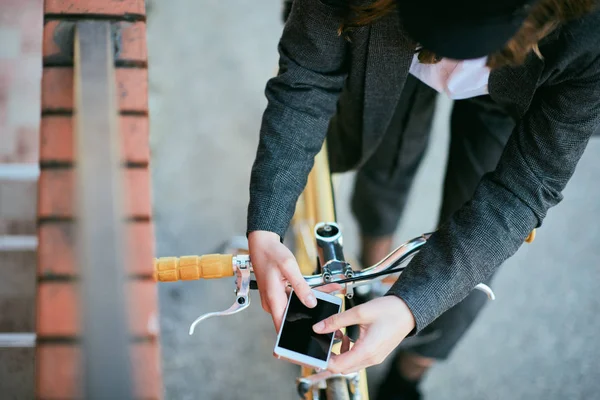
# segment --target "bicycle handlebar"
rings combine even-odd
[[[154,258],[154,280],[160,282],[172,282],[182,280],[215,279],[234,276],[240,263],[247,264],[252,272],[252,266],[247,256],[238,256],[218,254],[211,254],[200,256],[166,257]],[[357,281],[362,281],[385,274],[386,271],[395,270],[397,266],[406,261],[408,257],[418,250],[421,246],[425,244],[431,235],[429,232],[404,243],[378,263],[360,271],[353,271],[352,276],[338,274],[324,279],[323,275],[316,275],[304,276],[309,286],[316,287],[329,283]],[[534,229],[525,241],[530,244],[534,239],[536,231]]]
[[[200,256],[166,257],[154,259],[154,277],[155,281],[164,282],[172,282],[182,280],[215,279],[234,276],[235,271],[232,255],[211,254]]]
[[[154,280],[161,282],[172,282],[182,280],[215,279],[236,276],[236,301],[229,309],[219,312],[213,312],[202,315],[191,324],[189,334],[193,334],[195,326],[202,321],[212,317],[230,315],[240,312],[250,305],[249,289],[257,289],[256,282],[253,276],[252,264],[248,255],[234,255],[211,254],[202,256],[166,257],[154,259]],[[335,282],[343,285],[339,292],[349,298],[353,296],[354,287],[363,285],[374,279],[380,279],[387,275],[401,272],[408,265],[407,261],[426,243],[431,234],[424,234],[401,245],[377,264],[359,271],[352,270],[350,264],[336,258],[332,259],[321,268],[327,273],[303,277],[312,288]],[[495,297],[493,291],[485,284],[477,284],[474,289],[484,292],[492,301]],[[337,263],[330,269],[328,263]]]
[[[240,264],[246,264],[252,272],[252,266],[247,255],[239,256],[216,254],[199,256],[167,257],[154,258],[154,280],[160,282],[169,282],[205,279],[216,279],[234,276]],[[360,271],[353,271],[353,275],[350,277],[341,273],[335,274],[326,280],[322,274],[303,277],[311,287],[315,287],[330,283],[368,280],[371,276],[376,277],[388,271],[394,270],[426,242],[431,234],[426,234],[409,241],[400,246],[378,263]],[[356,286],[362,284],[357,282]]]

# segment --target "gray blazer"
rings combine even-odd
[[[600,13],[596,12],[555,31],[540,44],[543,61],[532,54],[523,66],[497,69],[489,77],[489,93],[496,102],[506,107],[518,122],[495,171],[484,177],[472,199],[435,233],[393,287],[390,292],[402,298],[414,314],[418,331],[465,297],[477,283],[486,281],[501,264],[516,252],[532,229],[540,226],[549,208],[562,201],[561,193],[573,173],[591,135],[600,123]],[[248,231],[269,230],[283,237],[293,214],[296,201],[304,187],[315,156],[327,135],[333,171],[342,171],[357,167],[372,154],[385,133],[400,96],[414,52],[414,45],[405,34],[396,15],[390,15],[369,26],[353,31],[350,42],[335,33],[341,22],[336,9],[325,4],[325,0],[296,0],[279,44],[280,72],[266,86],[268,102],[263,118],[257,155],[251,175]]]

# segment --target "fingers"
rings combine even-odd
[[[277,332],[279,332],[282,322],[283,317],[287,304],[287,297],[284,290],[273,290],[269,292],[265,293],[266,303],[267,303]],[[273,289],[277,289],[276,285]]]
[[[313,330],[317,333],[321,333],[321,334],[334,332],[339,329],[352,325],[368,324],[372,320],[367,316],[363,315],[363,310],[361,305],[339,314],[335,314],[328,318],[314,325]]]
[[[342,342],[340,352],[342,354],[348,352],[350,349],[350,344],[351,342],[349,337],[345,335],[342,338]]]
[[[332,372],[338,374],[348,374],[359,370],[371,365],[378,364],[371,359],[372,357],[366,346],[358,340],[350,351],[350,343],[349,339],[346,335],[347,343],[342,342],[342,351],[340,355],[332,355],[329,361],[328,367],[327,369]]]
[[[269,306],[269,304],[266,299],[266,297],[262,292],[258,292],[260,293],[261,305],[264,311],[270,314],[271,314],[271,310]]]
[[[280,242],[279,236],[273,232],[263,231],[253,231],[248,236],[248,243],[260,295],[262,308],[268,313],[273,314],[273,307],[270,302],[280,303],[281,295],[271,296],[272,293],[282,292],[284,304],[287,300],[285,293],[285,289],[282,276],[278,266],[278,258],[281,258],[280,253],[285,254],[286,248]],[[280,307],[275,306],[277,312],[273,322],[281,319]],[[279,246],[284,247],[283,253]]]
[[[268,313],[271,314],[276,330],[279,331],[281,325],[284,312],[287,305],[288,297],[285,291],[285,286],[280,272],[275,268],[274,268],[261,275],[261,283],[259,287],[262,308]]]
[[[269,279],[263,279],[265,280],[260,282],[262,283],[258,288],[258,290],[260,295],[261,305],[264,311],[270,314],[271,314],[271,310],[268,299],[267,300],[267,295],[269,292]],[[257,278],[257,282],[259,280],[258,276]]]
[[[342,285],[337,283],[331,283],[326,285],[320,286],[314,289],[325,293],[331,293],[339,291],[342,289]]]
[[[254,269],[261,297],[261,303],[264,310],[271,314],[275,327],[279,332],[288,299],[286,292],[285,280],[291,284],[301,302],[310,308],[316,306],[317,302],[316,297],[304,279],[293,255],[279,240],[279,236],[271,232],[263,231],[254,231],[247,236]]]
[[[343,352],[339,355],[332,355],[327,369],[335,373],[346,374],[357,371],[370,366],[380,364],[398,345],[414,326],[412,315],[403,301],[387,296],[387,298],[376,299],[351,309],[347,312],[330,317],[313,327],[316,333],[325,333],[334,331],[339,328],[355,324],[360,325],[361,331],[359,339],[351,349],[347,343],[342,343]]]
[[[313,382],[319,382],[323,380],[328,379],[333,373],[327,370],[320,372],[316,374],[310,375],[303,378]]]
[[[298,297],[305,306],[312,308],[317,305],[317,300],[310,287],[303,277],[297,264],[294,258],[290,254],[283,262],[279,264],[281,272],[291,285]]]

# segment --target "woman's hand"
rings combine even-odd
[[[280,238],[276,233],[265,231],[253,231],[248,235],[249,249],[254,272],[257,282],[263,309],[271,315],[277,332],[279,331],[287,304],[286,283],[290,283],[298,297],[306,307],[312,308],[316,306],[317,301],[309,286],[304,279],[293,255],[287,247],[280,242]]]
[[[342,328],[353,325],[360,325],[360,335],[353,347],[349,349],[349,338],[343,337],[342,355],[331,355],[328,367],[328,371],[335,373],[349,374],[370,366],[380,364],[415,327],[414,316],[404,301],[395,296],[385,296],[367,302],[342,313],[334,315],[314,325],[313,328],[316,333],[335,333],[338,338],[342,333],[337,331]]]

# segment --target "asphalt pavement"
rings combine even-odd
[[[200,254],[216,251],[230,238],[244,233],[250,168],[254,157],[262,112],[265,106],[264,86],[277,64],[276,44],[281,31],[279,0],[244,1],[240,0],[178,0],[165,2],[149,1],[148,30],[153,191],[158,256]],[[490,302],[447,362],[440,363],[427,376],[423,387],[428,400],[456,399],[473,400],[491,399],[600,400],[600,299],[597,294],[600,283],[600,186],[600,141],[593,139],[565,193],[565,201],[551,210],[533,245],[526,245],[501,268],[492,284],[498,300]],[[189,323],[202,313],[225,309],[234,301],[232,280],[166,284],[160,287],[163,370],[167,399],[295,399],[296,366],[272,358],[275,335],[269,315],[263,312],[256,292],[249,310],[235,316],[210,320],[199,326],[194,337],[187,334]],[[416,181],[405,217],[396,235],[398,243],[435,227],[448,139],[449,100],[440,99],[431,146]],[[347,205],[353,175],[342,175],[337,201],[348,254],[357,249],[356,229]],[[373,388],[381,376],[382,365],[368,372]]]

